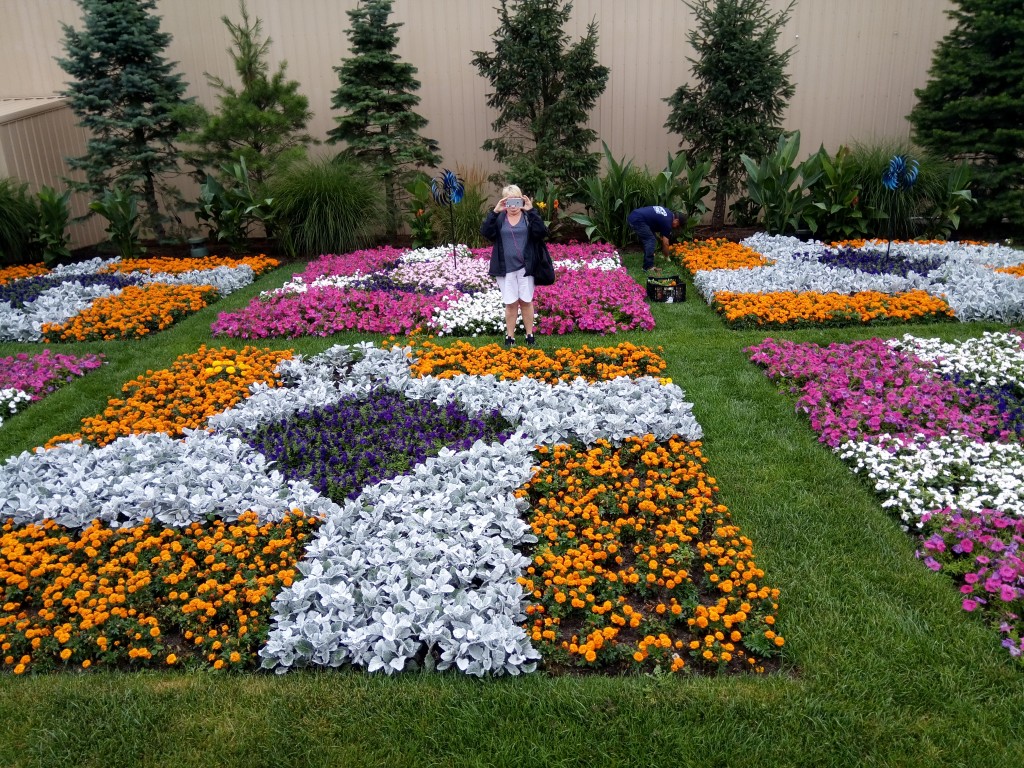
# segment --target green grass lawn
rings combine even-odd
[[[807,423],[743,351],[767,335],[820,343],[909,333],[955,340],[1006,327],[985,323],[790,331],[773,334],[729,331],[690,287],[688,302],[652,305],[658,329],[603,338],[586,335],[537,339],[544,348],[630,341],[664,349],[668,375],[685,390],[705,431],[705,450],[723,502],[754,545],[767,582],[781,589],[780,631],[787,639],[783,669],[770,675],[720,678],[645,676],[614,678],[578,676],[480,680],[449,674],[405,674],[392,679],[355,672],[303,672],[284,675],[150,672],[0,676],[0,766],[610,766],[1024,766],[1024,669],[1014,665],[995,634],[959,608],[959,595],[943,576],[930,572],[913,558],[914,544],[856,477],[814,437]],[[0,431],[0,457],[41,444],[53,434],[74,431],[81,417],[99,413],[124,382],[146,371],[168,367],[176,356],[205,345],[240,347],[242,342],[210,338],[209,327],[217,312],[242,306],[260,290],[281,284],[296,267],[282,268],[170,329],[140,342],[65,345],[68,352],[105,352],[110,363],[9,420]],[[257,345],[311,353],[360,338],[354,333]],[[39,350],[36,344],[1,344],[0,355]],[[638,276],[639,256],[631,253],[626,261]]]

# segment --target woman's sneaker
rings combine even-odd
[[[533,334],[528,334],[525,338],[525,342],[527,346],[535,346],[535,338]]]
[[[512,348],[515,344],[514,338],[510,336],[506,336],[504,344],[506,348]]]

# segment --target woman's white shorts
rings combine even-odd
[[[534,295],[534,277],[525,275],[525,268],[495,278],[501,291],[503,303],[507,305],[514,304],[519,301],[532,303]]]

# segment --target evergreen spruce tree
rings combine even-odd
[[[89,130],[85,156],[67,159],[71,168],[84,172],[85,181],[68,180],[69,187],[99,198],[104,191],[116,185],[128,189],[140,198],[143,223],[160,237],[164,237],[166,216],[160,210],[158,193],[177,197],[177,192],[164,181],[165,175],[177,172],[178,152],[173,142],[183,128],[178,114],[186,88],[181,75],[173,72],[176,63],[167,61],[163,54],[172,37],[160,30],[160,18],[152,14],[156,0],[77,0],[83,11],[84,28],[80,31],[63,24],[66,57],[57,61],[72,79],[63,93],[81,126]]]
[[[671,109],[665,128],[682,137],[682,144],[691,158],[708,158],[712,160],[715,197],[712,219],[713,226],[724,225],[727,197],[736,190],[743,175],[742,154],[758,159],[774,148],[782,132],[781,122],[784,111],[795,90],[786,72],[792,49],[780,52],[777,47],[782,27],[787,23],[793,3],[777,14],[770,13],[767,0],[699,0],[696,4],[686,3],[696,15],[697,24],[687,37],[698,57],[690,60],[697,85],[681,85],[667,101]]]
[[[308,98],[299,93],[299,82],[286,79],[287,62],[281,61],[272,77],[267,59],[271,38],[261,39],[262,21],[258,18],[251,22],[244,0],[240,1],[241,22],[236,24],[226,16],[220,18],[229,31],[233,47],[228,49],[241,84],[240,91],[219,77],[204,72],[210,86],[218,92],[219,110],[212,114],[199,105],[195,106],[196,129],[181,136],[181,140],[198,147],[188,153],[189,161],[200,168],[217,168],[244,157],[250,180],[257,185],[262,185],[275,166],[285,158],[301,155],[314,138],[304,131],[311,116]]]
[[[402,60],[393,52],[398,42],[397,30],[402,24],[388,22],[392,9],[392,0],[365,0],[354,9],[347,12],[352,22],[347,34],[351,42],[352,57],[333,69],[338,73],[340,85],[333,93],[332,107],[347,113],[334,119],[337,124],[328,134],[328,143],[345,142],[349,154],[367,161],[375,168],[383,182],[388,215],[387,236],[395,236],[400,221],[399,196],[402,181],[417,166],[433,167],[440,162],[437,143],[418,134],[428,121],[413,110],[421,100],[416,94],[421,84],[414,76],[418,69]]]
[[[953,0],[956,7],[948,12],[956,26],[936,47],[926,87],[915,91],[918,101],[908,118],[914,127],[914,141],[942,156],[972,163],[972,192],[979,205],[964,212],[964,226],[990,236],[1024,233],[1024,42],[1024,4],[1019,0]]]
[[[507,178],[536,195],[547,183],[566,184],[597,172],[601,153],[590,151],[597,138],[597,132],[587,126],[589,114],[606,87],[610,69],[597,63],[596,53],[598,38],[596,22],[591,22],[584,37],[573,44],[561,29],[570,18],[573,4],[559,0],[519,0],[510,14],[507,0],[501,0],[498,10],[500,25],[493,35],[494,53],[475,51],[472,62],[493,88],[486,102],[499,113],[491,128],[499,135],[484,142],[483,148],[494,153],[495,159],[508,167]]]

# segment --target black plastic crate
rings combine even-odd
[[[664,275],[660,276],[648,276],[646,286],[647,297],[652,301],[672,303],[686,301],[686,285],[682,278],[676,275]]]

